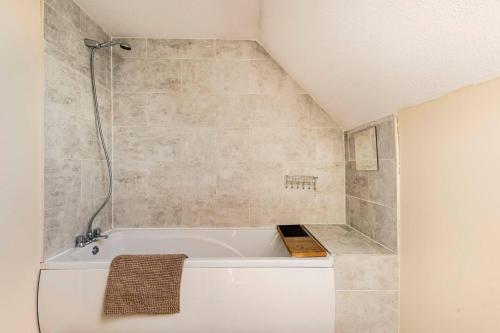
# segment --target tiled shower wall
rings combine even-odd
[[[114,166],[113,227],[140,227],[269,226],[281,223],[345,223],[345,173],[343,131],[285,72],[255,41],[193,40],[128,39],[133,49],[129,52],[117,48],[113,48],[113,154]],[[283,177],[287,174],[319,176],[317,191],[307,190],[285,189]]]
[[[346,219],[348,224],[395,252],[398,248],[397,213],[397,175],[396,142],[394,117],[390,116],[349,131],[345,133],[346,153]],[[374,125],[377,133],[378,171],[356,171],[354,133]]]
[[[110,38],[72,1],[56,0],[46,0],[44,4],[44,22],[45,52],[44,56],[45,78],[44,133],[45,149],[44,242],[44,256],[49,257],[73,246],[75,237],[85,231],[88,220],[105,196],[107,176],[105,164],[97,139],[94,121],[89,68],[89,52],[82,42],[84,38],[103,40]],[[111,107],[110,50],[98,50],[96,71],[97,81],[97,88],[100,100],[103,126],[107,137],[108,146],[111,142]],[[105,230],[111,228],[111,207],[110,206],[96,219],[96,224]]]

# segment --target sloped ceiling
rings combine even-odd
[[[206,38],[239,39],[257,39],[259,18],[260,0],[75,0],[109,35],[117,37],[141,37],[201,39]]]
[[[303,87],[330,114],[346,129],[397,112],[400,108],[421,103],[461,87],[495,77],[500,75],[500,0],[415,0],[411,1],[393,0],[77,0],[81,7],[112,36],[120,37],[257,39],[269,52]]]
[[[318,0],[262,0],[260,28],[260,39],[262,44],[279,63],[331,114],[347,129],[363,123],[398,111],[401,107],[414,105],[439,96],[457,88],[495,77],[500,75],[500,1],[496,0]]]

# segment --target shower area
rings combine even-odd
[[[314,101],[269,55],[257,42],[245,40],[116,38],[121,45],[108,35],[82,10],[73,1],[46,1],[45,6],[45,223],[44,257],[49,258],[73,247],[78,236],[89,238],[90,224],[104,232],[116,228],[158,228],[273,227],[278,224],[309,223],[345,223],[345,204],[343,131]],[[300,175],[318,177],[316,190],[285,188],[286,175]],[[96,120],[94,88],[97,94],[100,119]],[[90,65],[91,53],[94,58],[94,69]],[[108,188],[112,172],[112,188]],[[111,167],[108,172],[107,156]]]
[[[368,327],[377,332],[397,332],[398,317],[397,136],[395,118],[391,116],[345,131],[256,39],[216,38],[166,38],[143,34],[109,34],[76,2],[65,0],[44,0],[44,243],[39,299],[42,327],[72,327],[73,323],[87,320],[89,327],[104,332],[129,332],[144,326],[155,332],[168,328],[195,332],[194,325],[208,325],[219,332],[265,331],[272,326],[275,332],[365,332]],[[186,262],[181,294],[184,310],[174,319],[102,320],[100,306],[110,260],[119,254],[172,253],[191,253]],[[329,253],[325,260],[292,258],[277,238],[277,224],[303,224]],[[366,149],[358,148],[366,140]]]

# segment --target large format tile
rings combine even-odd
[[[182,213],[182,202],[181,195],[175,193],[167,196],[155,197],[143,197],[139,196],[131,198],[121,199],[116,199],[113,203],[114,215],[113,219],[114,227],[144,227],[148,228],[171,227],[175,227],[181,225]]]
[[[80,29],[80,16],[81,10],[75,2],[66,0],[44,0],[44,4],[49,6],[55,11],[65,18],[65,19],[73,24],[76,29]]]
[[[48,258],[74,246],[76,236],[77,236],[85,231],[86,225],[80,224],[79,218],[80,204],[79,202],[50,208],[45,208],[44,213],[44,258]]]
[[[91,199],[104,197],[107,195],[109,183],[108,172],[107,166],[106,162],[101,160],[97,161],[93,160],[82,160],[81,172],[82,176],[82,187],[81,189],[82,199],[87,200]]]
[[[180,160],[181,156],[184,133],[177,129],[172,129],[165,127],[153,127],[136,126],[132,127],[115,127],[114,132],[114,161],[129,160],[144,160],[173,161]]]
[[[229,60],[217,60],[215,64],[216,80],[216,91],[219,93],[230,93],[243,94],[248,92],[249,76],[249,61]]]
[[[255,59],[269,59],[269,55],[267,53],[257,42],[248,40],[216,40],[216,54],[217,58],[226,59],[244,59],[248,60]]]
[[[49,121],[62,115],[77,117],[81,116],[81,77],[79,73],[73,69],[64,61],[55,57],[48,53],[45,53],[44,61],[45,79],[44,99],[45,119]]]
[[[305,104],[305,95],[265,95],[251,94],[245,96],[243,100],[245,104],[245,108],[248,110],[249,122],[249,127],[307,127],[309,123],[309,114]]]
[[[182,179],[183,171],[181,162],[149,161],[116,161],[114,164],[114,197],[119,199],[124,198],[128,198],[141,197],[145,198],[150,197],[165,197],[176,193],[181,194],[183,185]]]
[[[44,206],[46,208],[77,203],[80,199],[81,195],[81,181],[82,177],[81,172],[81,164],[80,160],[72,160],[66,159],[62,160],[46,159],[44,167]]]
[[[232,95],[222,94],[216,96],[217,100],[216,119],[216,126],[219,127],[242,128],[240,127],[246,128],[249,124],[248,118],[251,111],[245,104],[245,100],[247,95]]]
[[[250,158],[255,161],[310,161],[315,159],[315,133],[306,128],[250,128]]]
[[[217,194],[234,195],[244,196],[248,193],[250,186],[254,184],[254,183],[250,181],[248,161],[234,161],[222,159],[217,161],[217,177],[216,190]]]
[[[160,58],[183,59],[210,58],[214,58],[215,49],[214,40],[178,39],[147,39],[147,56],[150,58]]]
[[[336,308],[335,333],[397,333],[399,324],[398,319],[398,291],[336,291]]]
[[[249,92],[252,93],[270,94],[287,93],[302,93],[302,90],[298,84],[273,60],[250,60],[249,85]]]
[[[57,11],[47,4],[44,5],[44,35],[45,41],[51,44],[63,52],[72,57],[77,62],[80,58],[80,52],[85,49],[80,31],[79,22],[79,13],[74,13],[71,15],[67,16],[67,13]],[[73,15],[75,21],[78,14],[78,26],[68,18]]]
[[[213,60],[195,59],[191,60],[182,60],[182,91],[186,93],[202,93],[200,94],[213,93],[215,90],[215,66]]]
[[[355,162],[351,161],[346,163],[346,193],[351,196],[377,203],[392,208],[396,208],[397,202],[397,166],[395,160],[379,160],[379,169],[375,171],[360,171],[356,170]]]
[[[191,194],[183,199],[182,216],[182,225],[186,227],[212,227],[216,225],[216,200],[215,193],[206,193],[202,194]]]
[[[249,41],[175,40],[129,40],[137,45],[138,50],[129,54],[118,51],[114,56],[115,113],[114,118],[115,200],[149,197],[161,198],[171,194],[168,189],[181,192],[182,211],[179,225],[199,226],[274,225],[284,221],[302,223],[345,223],[344,172],[342,138],[337,126],[263,49],[257,43]],[[152,86],[151,62],[180,63],[180,91],[160,91]],[[318,191],[284,191],[284,174],[293,173],[320,176]],[[156,68],[155,77],[161,77],[166,70],[175,76],[175,71],[166,68]],[[167,178],[168,174],[179,180],[180,184]],[[138,209],[152,205],[143,203]],[[156,176],[151,173],[154,165]],[[124,210],[119,204],[115,209]],[[154,183],[166,183],[162,187]]]
[[[113,126],[144,126],[148,124],[149,94],[133,93],[128,94],[126,93],[121,94],[116,92],[113,96]],[[157,125],[159,124],[153,121],[152,125]]]
[[[397,214],[396,209],[386,207],[349,196],[347,196],[346,203],[347,223],[353,227],[379,242],[389,248],[395,251],[397,250]]]
[[[217,194],[216,199],[216,225],[220,227],[240,227],[249,226],[249,201],[248,197],[241,195],[237,195]]]
[[[131,46],[132,50],[125,50],[119,47],[113,47],[112,53],[113,57],[124,58],[145,58],[147,55],[147,43],[146,39],[140,38],[118,38],[118,40],[126,42]]]
[[[336,225],[333,224],[329,225],[307,225],[307,229],[334,255],[353,254],[391,254],[391,251],[380,245],[351,227],[344,224],[340,224]]]
[[[316,131],[317,138],[316,139],[316,154],[315,159],[318,161],[337,162],[344,161],[344,147],[343,134],[342,130],[335,128],[318,128]]]
[[[311,96],[307,95],[306,100],[306,106],[309,112],[310,122],[310,127],[331,128],[339,128],[339,126],[335,120],[328,114],[315,102]]]
[[[335,276],[335,286],[336,290],[399,290],[399,268],[397,255],[339,255],[334,258]]]

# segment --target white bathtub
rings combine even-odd
[[[307,259],[291,258],[274,229],[118,229],[109,234],[110,238],[80,249],[73,249],[42,263],[38,302],[41,333],[74,333],[103,332],[138,333],[159,332],[234,333],[245,332],[334,333],[334,277],[331,257]],[[159,254],[163,253],[185,253],[190,257],[185,261],[181,287],[181,312],[174,315],[140,315],[117,317],[106,317],[102,315],[102,305],[109,264],[112,258],[121,254]],[[100,251],[94,256],[91,249],[96,245]]]

